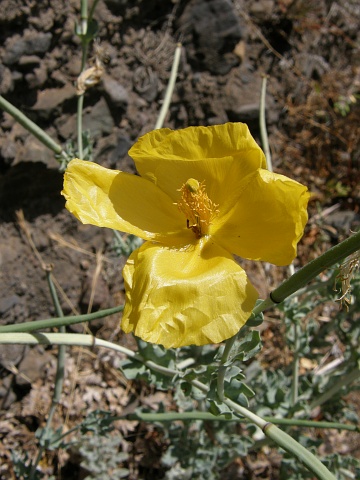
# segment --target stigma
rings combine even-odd
[[[177,205],[179,209],[186,217],[187,228],[191,229],[197,238],[201,238],[201,237],[209,234],[209,228],[213,220],[219,213],[218,207],[208,196],[206,190],[205,181],[200,182],[194,178],[189,178],[178,191],[181,193],[181,198]]]

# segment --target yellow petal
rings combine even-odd
[[[212,201],[218,204],[222,203],[231,193],[235,184],[242,178],[261,167],[266,167],[265,156],[249,132],[247,125],[240,123],[227,123],[222,125],[203,127],[190,127],[175,131],[168,129],[155,130],[141,137],[129,151],[129,155],[134,159],[137,169],[141,176],[150,180],[177,202],[178,196],[178,190],[189,178],[193,178],[200,182],[205,181],[207,192]]]
[[[158,240],[170,245],[180,243],[185,244],[193,238],[190,231],[186,227],[186,223],[183,215],[169,197],[152,183],[140,177],[122,172],[107,169],[94,163],[75,159],[70,162],[64,176],[64,189],[62,193],[66,199],[66,208],[82,222],[118,230],[136,235],[142,238]]]
[[[132,332],[137,336],[146,341],[163,345],[167,348],[184,346],[193,344],[198,345],[221,342],[237,333],[249,317],[256,301],[258,294],[247,278],[246,274],[227,252],[204,237],[198,242],[183,249],[171,249],[147,242],[131,255],[123,271],[126,291],[126,303],[121,326],[126,333]]]
[[[307,205],[310,195],[305,186],[282,175],[276,174],[263,169],[259,170],[245,178],[239,188],[239,196],[236,203],[218,221],[213,227],[212,233],[216,241],[229,251],[240,256],[253,260],[261,260],[270,262],[277,265],[289,265],[296,256],[297,244],[302,236],[307,219]]]

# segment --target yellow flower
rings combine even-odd
[[[284,176],[267,171],[264,154],[250,134],[246,125],[238,122],[208,127],[191,127],[176,131],[168,129],[155,130],[141,137],[129,152],[135,163],[139,176],[107,169],[93,163],[76,159],[70,162],[65,175],[63,194],[67,200],[66,208],[82,222],[115,229],[139,236],[147,241],[129,257],[123,272],[126,291],[126,302],[121,327],[148,342],[161,344],[168,348],[194,344],[218,343],[236,334],[250,316],[258,295],[242,268],[234,260],[232,254],[254,260],[263,260],[279,265],[289,265],[296,255],[296,246],[303,233],[307,218],[306,208],[309,196],[306,187]]]

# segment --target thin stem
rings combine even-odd
[[[81,0],[81,31],[82,35],[86,36],[87,32],[88,22],[88,1],[86,0]]]
[[[138,420],[152,422],[171,422],[180,420],[183,421],[193,420],[234,422],[242,423],[244,422],[249,423],[248,419],[237,417],[229,418],[223,415],[216,416],[211,413],[202,411],[180,412],[149,413],[139,412],[126,415],[125,419],[132,420]],[[270,417],[266,416],[262,418],[267,422],[270,422],[276,424],[290,426],[297,426],[305,428],[318,428],[342,430],[360,432],[360,426],[333,422],[322,422],[305,420],[283,419],[275,417]],[[114,421],[122,419],[125,417],[119,416],[114,418]]]
[[[25,115],[13,105],[5,99],[0,95],[0,108],[10,114],[15,120],[32,134],[42,143],[51,150],[58,155],[62,155],[66,157],[66,155],[61,146],[58,144],[50,137],[36,124]]]
[[[217,392],[220,400],[223,402],[225,397],[224,392],[224,385],[226,372],[227,368],[226,364],[229,358],[230,353],[233,346],[237,338],[237,334],[227,340],[226,339],[224,350],[221,358],[220,365],[218,370],[217,379]]]
[[[84,98],[84,94],[80,94],[82,95],[78,95],[77,106],[77,126],[78,148],[78,157],[82,160],[84,155],[83,152],[83,133],[82,135],[83,129],[83,110]]]
[[[265,114],[266,110],[266,92],[267,76],[263,75],[262,79],[262,83],[260,101],[260,113],[259,117],[260,125],[260,131],[262,144],[264,151],[266,159],[267,165],[268,170],[272,172],[273,171],[271,155],[268,138],[266,124],[266,118]]]
[[[155,129],[162,128],[166,115],[169,109],[170,104],[172,95],[174,90],[181,54],[182,44],[178,42],[175,52],[171,72],[164,99],[158,118],[156,122]]]
[[[309,450],[300,444],[289,435],[281,430],[272,423],[268,423],[263,429],[264,434],[285,450],[295,456],[320,480],[336,480],[336,477],[321,463],[319,459],[312,454]]]
[[[56,374],[54,392],[52,401],[52,405],[53,411],[49,416],[48,423],[51,422],[52,417],[57,404],[59,403],[62,391],[64,375],[65,365],[66,346],[60,344],[58,354],[57,369]],[[56,313],[60,318],[64,317],[63,313],[57,293],[54,284],[52,280],[52,276],[51,272],[47,272],[47,278],[51,295],[55,308]],[[59,327],[59,332],[65,334],[67,328],[63,325]]]
[[[160,366],[151,361],[147,361],[133,351],[119,345],[87,335],[79,334],[27,333],[4,333],[0,335],[0,343],[7,344],[59,344],[89,346],[99,346],[109,348],[127,355],[132,358],[137,360],[152,369],[169,376],[174,377],[182,374],[178,370],[170,369],[166,367]],[[264,434],[276,442],[280,447],[289,452],[304,463],[309,470],[313,473],[321,480],[335,480],[335,478],[317,458],[312,453],[302,446],[287,434],[257,415],[245,408],[229,399],[225,399],[224,403],[237,413],[243,416],[263,430]],[[208,392],[210,387],[197,380],[189,380],[190,383],[204,392]]]
[[[38,330],[46,328],[52,328],[56,327],[73,325],[74,324],[87,322],[115,314],[121,312],[125,306],[121,306],[123,305],[103,310],[89,314],[80,315],[64,317],[60,317],[35,321],[27,322],[19,324],[7,325],[0,326],[0,334],[2,333],[19,332],[17,333],[29,332]]]
[[[291,397],[291,405],[295,405],[298,399],[299,372],[299,368],[300,356],[299,357],[300,349],[300,326],[296,320],[293,320],[293,325],[292,325],[294,332],[294,349],[293,356],[294,354],[292,370],[293,370],[292,376]]]
[[[310,262],[299,270],[287,280],[284,281],[281,285],[271,292],[270,297],[259,304],[253,311],[254,316],[269,308],[279,303],[303,287],[323,271],[339,262],[356,251],[360,249],[360,231],[340,243]]]
[[[87,0],[81,0],[81,35],[82,55],[81,68],[80,75],[85,69],[88,54],[89,38],[87,37],[88,19],[88,4]],[[84,156],[83,149],[83,116],[84,94],[80,94],[82,95],[78,95],[77,108],[77,129],[78,151],[78,155],[81,160]]]
[[[29,478],[29,480],[33,480],[38,465],[41,460],[44,449],[44,445],[41,445],[41,440],[47,433],[50,430],[53,417],[60,400],[63,387],[65,365],[66,347],[63,345],[59,345],[57,361],[57,368],[55,378],[55,383],[51,406],[49,412],[46,424],[41,436],[39,450],[36,458],[32,466]],[[63,317],[63,313],[54,283],[53,283],[51,270],[46,270],[46,274],[50,292],[56,313],[59,317]],[[60,333],[65,333],[65,326],[59,326]]]
[[[90,9],[88,20],[90,22],[92,21],[95,9],[97,5],[98,1],[99,0],[94,0],[94,1]]]

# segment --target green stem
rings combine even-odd
[[[342,387],[347,386],[360,378],[360,369],[358,365],[356,368],[349,373],[338,379],[334,385],[330,389],[326,391],[311,403],[309,407],[311,410],[323,404],[331,398],[336,394],[337,394]]]
[[[46,328],[50,328],[73,325],[79,323],[87,322],[98,319],[118,313],[124,309],[123,305],[103,310],[89,314],[80,315],[40,320],[16,324],[6,325],[0,326],[0,333],[19,332],[17,333],[29,332]]]
[[[88,53],[89,39],[86,34],[87,34],[88,22],[88,4],[87,0],[81,0],[81,36],[82,54],[81,69],[80,73],[82,73],[85,69]],[[78,95],[77,106],[77,128],[78,150],[78,156],[80,159],[84,159],[83,146],[83,116],[84,94],[80,94],[82,95]]]
[[[155,127],[155,129],[162,128],[166,115],[169,109],[170,104],[176,81],[177,74],[181,55],[182,44],[178,42],[175,52],[171,72],[164,99]]]
[[[48,423],[51,422],[52,417],[55,409],[60,400],[63,384],[65,365],[66,346],[60,345],[59,347],[57,363],[57,370],[55,380],[55,384],[53,397],[52,402],[52,407],[53,411],[49,414]],[[56,313],[59,318],[64,318],[64,316],[56,290],[54,284],[52,280],[52,276],[51,272],[47,272],[47,278],[51,295],[55,309]],[[59,333],[65,334],[66,328],[63,324],[59,328]]]
[[[225,396],[224,393],[224,385],[226,372],[227,368],[226,364],[229,358],[230,353],[233,346],[237,338],[237,334],[227,340],[226,339],[224,350],[221,359],[218,371],[217,378],[217,390],[218,396],[221,401],[224,401]]]
[[[84,98],[84,94],[80,94],[82,95],[78,95],[77,106],[77,126],[78,148],[78,157],[82,160],[84,155],[83,152],[83,110]]]
[[[33,480],[35,476],[37,466],[41,460],[44,449],[44,445],[41,445],[41,440],[49,431],[51,427],[53,417],[60,400],[63,387],[65,364],[66,347],[63,345],[59,345],[57,361],[57,368],[55,378],[55,383],[51,406],[45,427],[42,432],[38,454],[32,466],[29,478],[29,480]],[[53,283],[51,270],[47,270],[46,273],[50,292],[56,313],[59,317],[63,317],[63,313],[54,283]],[[65,333],[65,326],[59,326],[60,333]]]
[[[260,113],[259,117],[260,125],[260,131],[262,144],[264,151],[266,159],[267,165],[268,170],[272,172],[273,171],[271,155],[268,138],[266,124],[266,119],[265,115],[266,107],[266,91],[267,77],[265,74],[262,78],[262,83],[260,101]]]
[[[88,20],[90,22],[92,21],[95,9],[97,5],[98,1],[99,0],[94,0],[94,1],[90,9]]]
[[[8,113],[21,125],[37,138],[41,142],[55,153],[58,155],[66,155],[61,146],[58,144],[41,129],[40,127],[27,117],[19,110],[9,102],[0,95],[0,108]]]
[[[152,422],[164,422],[196,420],[211,421],[240,422],[238,423],[248,422],[248,419],[234,417],[229,419],[228,417],[222,415],[216,416],[209,412],[197,411],[193,411],[189,412],[175,412],[153,413],[136,412],[125,416],[126,420],[138,420]],[[297,426],[305,428],[320,428],[329,429],[344,430],[356,432],[360,432],[360,429],[358,425],[354,425],[332,422],[323,422],[304,420],[286,419],[282,419],[275,417],[264,416],[263,418],[265,421],[280,425],[285,425],[290,427]],[[114,421],[123,419],[125,417],[119,416],[114,418]]]
[[[293,320],[294,340],[294,349],[293,356],[294,354],[293,363],[292,385],[291,388],[291,405],[295,405],[298,399],[299,367],[300,355],[299,357],[300,349],[300,326],[296,320]]]
[[[318,479],[325,480],[336,480],[336,478],[309,450],[301,445],[290,436],[271,423],[269,423],[264,427],[263,431],[266,436],[271,439],[278,445],[282,447],[286,451],[296,456]]]
[[[281,285],[271,292],[270,297],[254,308],[253,313],[254,316],[260,313],[266,309],[270,308],[276,304],[281,303],[284,299],[293,294],[312,280],[323,271],[339,262],[356,251],[360,249],[360,231],[330,249],[326,252],[310,262],[298,271],[287,280],[284,281]]]
[[[174,377],[182,374],[178,370],[170,369],[166,367],[160,366],[151,361],[147,361],[133,351],[119,345],[87,335],[81,334],[23,333],[4,333],[0,335],[0,343],[5,344],[41,344],[52,345],[56,344],[75,345],[110,348],[116,351],[124,353],[130,357],[137,360],[152,369],[169,376]],[[265,420],[238,404],[229,399],[224,399],[224,403],[228,406],[235,412],[243,416],[263,430],[264,434],[276,442],[279,446],[293,455],[304,463],[309,470],[313,473],[321,480],[335,480],[335,478],[317,458],[309,451],[293,439],[287,434]],[[188,380],[192,385],[204,392],[208,392],[210,387],[197,380]]]
[[[87,32],[88,22],[88,1],[86,0],[81,0],[81,32],[83,36],[86,36]]]

